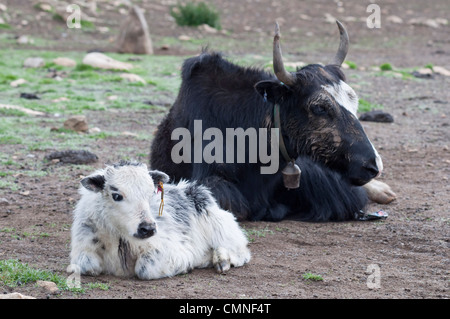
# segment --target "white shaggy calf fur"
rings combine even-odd
[[[220,208],[208,189],[195,183],[183,181],[178,184],[164,184],[164,205],[161,217],[158,213],[161,201],[161,194],[155,191],[160,181],[167,182],[169,176],[159,171],[148,171],[146,164],[122,162],[98,171],[82,180],[80,190],[81,198],[74,211],[74,219],[72,227],[71,264],[67,270],[71,272],[78,271],[82,274],[93,275],[104,273],[119,276],[136,276],[141,279],[154,279],[186,273],[195,268],[214,267],[220,273],[227,271],[231,266],[241,267],[250,260],[250,252],[247,246],[248,241],[232,214]]]

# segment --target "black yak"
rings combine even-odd
[[[350,86],[345,83],[345,77],[340,68],[348,51],[348,35],[342,24],[337,21],[340,33],[340,46],[333,60],[326,66],[311,64],[292,73],[285,70],[280,49],[278,24],[274,36],[273,59],[274,74],[258,69],[238,66],[224,59],[221,54],[204,50],[199,56],[186,59],[182,69],[182,82],[178,96],[168,114],[160,124],[151,148],[150,161],[151,167],[165,172],[175,181],[182,179],[197,180],[210,188],[222,208],[230,210],[240,220],[265,220],[276,221],[286,218],[314,221],[347,220],[355,218],[364,208],[368,199],[364,184],[372,191],[371,196],[383,194],[385,203],[395,197],[386,184],[371,180],[379,175],[382,169],[381,159],[366,135],[356,116],[358,101],[357,95]],[[294,180],[298,175],[298,166],[301,170],[300,186],[285,185],[282,171],[291,169]],[[275,171],[263,174],[263,169],[271,167],[274,161],[276,165]],[[261,150],[265,150],[267,157],[263,160]],[[268,163],[269,153],[272,163]]]

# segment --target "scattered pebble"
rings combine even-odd
[[[107,69],[111,69],[122,70],[127,71],[133,68],[132,64],[119,61],[105,55],[105,54],[98,52],[91,52],[86,55],[83,60],[83,64],[91,66],[96,68]]]
[[[45,64],[45,60],[39,57],[28,57],[24,62],[23,66],[26,68],[39,68],[44,66]]]
[[[60,66],[71,67],[75,67],[77,64],[75,60],[65,57],[59,57],[55,59],[54,58],[53,63]]]
[[[87,164],[94,163],[98,161],[98,156],[91,152],[84,150],[66,150],[64,151],[59,151],[53,152],[45,156],[45,160],[55,163],[54,160],[58,160],[56,163],[60,162],[70,164]]]
[[[36,285],[40,287],[45,288],[49,293],[54,294],[58,293],[59,292],[59,288],[57,287],[56,283],[50,281],[46,281],[38,280],[37,282],[36,280]]]
[[[23,84],[27,83],[27,81],[25,79],[21,78],[16,80],[15,80],[10,83],[10,86],[13,87],[17,87]]]
[[[72,130],[78,132],[87,132],[89,129],[86,117],[83,115],[74,115],[70,117],[64,122],[64,128],[70,130]]]

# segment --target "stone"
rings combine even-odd
[[[0,198],[0,206],[8,206],[10,203],[6,198]]]
[[[0,299],[37,299],[35,298],[30,296],[24,295],[20,293],[14,292],[15,293],[1,294],[0,295]]]
[[[55,294],[59,292],[59,288],[57,287],[56,283],[50,281],[46,281],[38,280],[37,282],[36,280],[36,285],[45,289],[50,293],[53,294]]]
[[[75,60],[65,57],[59,57],[55,59],[54,58],[53,63],[60,66],[71,67],[75,67],[77,64]]]
[[[64,127],[65,129],[72,130],[78,132],[87,132],[89,129],[86,117],[83,115],[75,115],[73,116],[72,116],[64,122]]]
[[[186,35],[181,35],[177,38],[181,41],[190,41],[191,39],[192,38]]]
[[[437,66],[433,66],[433,72],[436,73],[446,76],[450,76],[450,71],[444,68],[445,67]]]
[[[12,105],[0,104],[0,108],[11,109],[17,110],[25,113],[26,114],[34,116],[44,116],[47,114],[39,111],[35,111],[21,106]]]
[[[398,24],[402,24],[403,23],[403,19],[397,16],[393,15],[386,17],[386,21]]]
[[[127,17],[120,26],[120,33],[117,42],[117,50],[119,53],[144,54],[152,55],[154,51],[147,22],[142,9],[137,6],[132,6]]]
[[[18,79],[14,81],[13,80],[10,84],[11,87],[17,87],[23,84],[27,83],[27,81],[25,79],[21,78],[19,79]]]
[[[45,64],[45,60],[39,57],[28,57],[24,62],[23,66],[26,68],[39,68],[44,66]]]
[[[83,59],[83,64],[91,66],[96,68],[107,69],[123,70],[127,71],[133,68],[132,64],[119,61],[105,55],[105,54],[98,52],[91,52],[86,55]]]
[[[18,44],[33,44],[34,42],[34,40],[28,37],[30,36],[27,35],[22,35],[18,37],[16,41],[17,41]]]
[[[143,78],[138,75],[130,73],[124,73],[120,75],[120,77],[127,80],[131,82],[139,82],[145,84],[146,84],[146,82]]]
[[[207,24],[203,24],[199,26],[199,29],[208,33],[214,34],[219,32],[218,31],[218,30],[212,27]]]
[[[94,163],[98,161],[98,156],[91,152],[84,150],[67,150],[63,151],[59,151],[53,152],[45,156],[44,159],[50,162],[54,163],[58,163],[60,162],[68,164],[87,164]]]
[[[391,114],[384,112],[380,110],[374,110],[372,111],[366,112],[362,114],[359,118],[360,121],[368,121],[386,123],[390,123],[394,122],[394,120]]]
[[[421,78],[429,79],[433,77],[433,73],[431,69],[427,68],[422,68],[420,69],[411,73],[414,77]]]

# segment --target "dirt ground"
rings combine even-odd
[[[146,282],[135,279],[123,279],[104,275],[95,278],[83,276],[82,283],[100,282],[109,284],[109,290],[91,289],[80,295],[65,291],[53,296],[43,289],[30,285],[14,288],[0,287],[0,293],[16,291],[39,298],[277,298],[448,298],[449,268],[450,178],[450,77],[436,74],[430,79],[406,79],[369,72],[372,66],[387,62],[398,68],[424,67],[427,63],[450,69],[450,25],[442,25],[438,28],[408,24],[410,18],[448,18],[448,1],[379,1],[382,21],[381,29],[368,29],[365,24],[367,1],[330,1],[234,0],[230,1],[212,1],[220,11],[223,29],[233,32],[214,35],[225,42],[230,38],[242,44],[223,50],[230,57],[249,53],[270,55],[273,22],[279,19],[284,37],[283,48],[288,58],[309,63],[329,60],[337,46],[338,40],[336,25],[325,22],[325,12],[340,19],[346,24],[351,40],[350,52],[347,59],[356,63],[359,68],[345,70],[350,84],[358,94],[384,106],[383,110],[393,115],[394,123],[363,122],[363,126],[382,157],[385,169],[380,179],[389,184],[399,197],[389,205],[369,204],[368,211],[384,210],[390,214],[384,222],[307,223],[286,221],[276,223],[260,222],[245,222],[241,224],[251,235],[252,261],[241,268],[233,268],[225,275],[218,275],[211,269],[197,269],[186,275]],[[51,175],[44,177],[17,176],[17,182],[31,192],[25,195],[3,190],[0,196],[8,199],[9,205],[0,207],[0,229],[9,228],[49,234],[44,236],[17,238],[6,232],[0,232],[0,259],[16,258],[36,268],[52,270],[63,275],[69,259],[71,212],[78,197],[77,192],[79,176],[91,173],[67,164],[69,179],[63,181],[54,179]],[[51,19],[30,22],[23,30],[28,34],[39,34],[55,41],[46,50],[84,50],[111,47],[110,37],[118,30],[114,22],[122,17],[115,11],[105,11],[96,18],[112,29],[108,35],[93,32],[77,37],[64,37],[53,27],[56,22]],[[143,126],[153,131],[165,112],[141,110],[134,112],[87,112],[92,126],[132,131]],[[183,34],[198,38],[206,35],[200,31],[176,27],[168,17],[170,1],[140,1],[146,9],[154,43],[161,46],[168,37],[176,38]],[[118,135],[112,138],[93,140],[90,148],[100,157],[96,167],[102,167],[103,163],[116,161],[114,150],[125,146],[147,154],[151,142]],[[25,169],[31,169],[44,159],[46,152],[33,150],[34,157],[15,158]],[[380,268],[380,288],[369,289],[367,282],[371,274],[366,272],[371,264]],[[11,12],[20,7],[22,16],[33,13],[34,8],[24,9],[23,4],[28,1],[3,1]],[[167,51],[157,50],[157,54],[197,54],[174,43]],[[305,280],[302,275],[309,272],[322,276],[322,281]],[[15,154],[17,145],[1,145],[1,152]],[[386,18],[392,15],[402,17],[403,23],[389,22]],[[56,167],[49,165],[45,168],[51,172]]]

